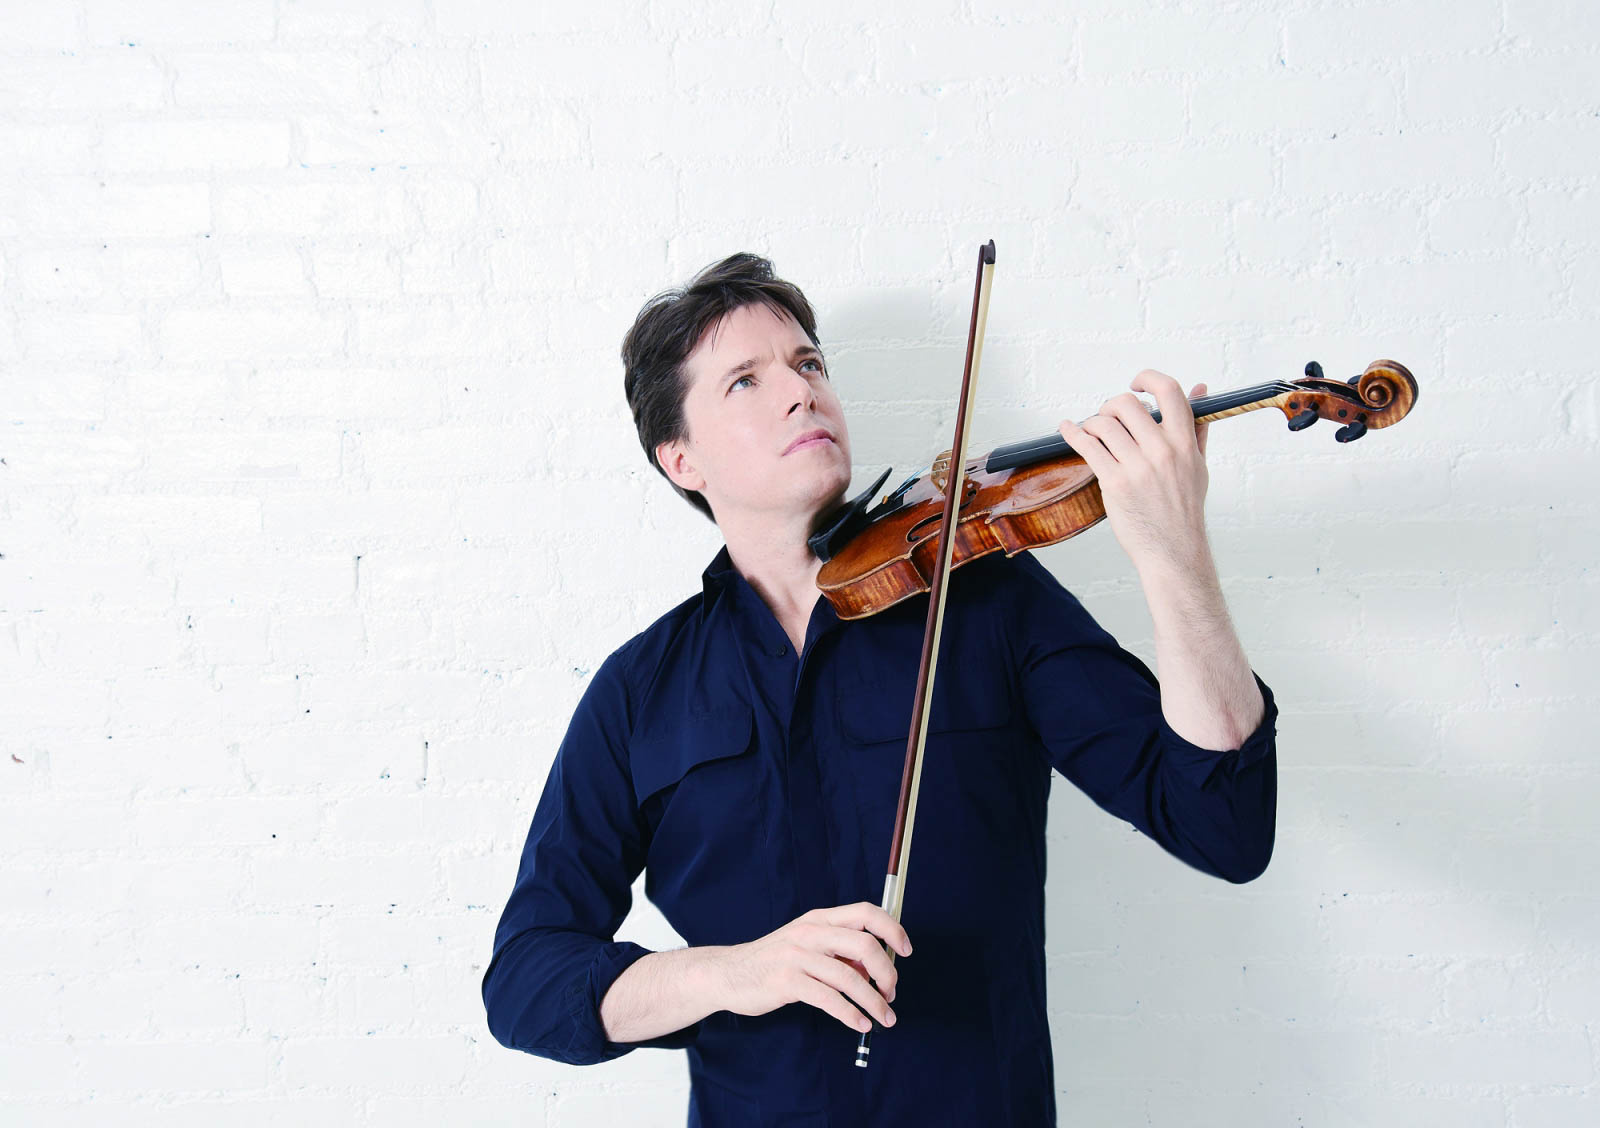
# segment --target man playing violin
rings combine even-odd
[[[1055,1086],[1044,996],[1045,807],[1053,769],[1185,863],[1231,883],[1253,881],[1271,859],[1277,806],[1273,694],[1252,672],[1228,617],[1204,528],[1204,432],[1175,380],[1146,369],[1130,385],[1156,397],[1160,424],[1133,394],[1117,395],[1082,425],[1063,421],[1059,431],[1097,474],[1111,528],[1138,572],[1152,618],[1159,683],[1029,554],[989,554],[952,572],[919,801],[917,848],[901,923],[877,906],[895,810],[926,606],[919,597],[865,618],[841,622],[816,587],[820,562],[806,540],[843,501],[851,479],[851,439],[805,297],[755,255],[733,255],[646,304],[624,341],[625,389],[646,455],[679,494],[716,523],[726,544],[702,574],[702,589],[614,652],[588,685],[545,783],[482,986],[491,1032],[503,1045],[576,1065],[607,1061],[642,1046],[688,1049],[691,1125],[1055,1124]],[[658,953],[615,938],[641,871],[647,894],[690,946]],[[852,1069],[854,1042],[877,1021],[870,1069]]]

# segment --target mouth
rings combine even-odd
[[[798,451],[834,442],[833,437],[830,433],[822,429],[816,429],[804,433],[791,442],[783,452],[784,455]]]

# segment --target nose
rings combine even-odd
[[[785,366],[784,370],[788,381],[783,386],[789,405],[785,414],[792,414],[798,409],[803,407],[809,410],[814,410],[816,405],[816,393],[812,384],[805,376],[794,369]]]

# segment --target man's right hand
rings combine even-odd
[[[876,904],[861,903],[811,910],[762,938],[726,948],[718,962],[724,981],[724,1009],[748,1016],[762,1015],[792,1002],[803,1002],[823,1010],[851,1028],[863,1032],[872,1029],[866,1013],[886,1027],[896,1019],[888,1004],[894,998],[898,974],[879,937],[902,956],[912,953],[908,935],[898,922]]]

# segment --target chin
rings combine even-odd
[[[824,468],[819,468],[815,475],[815,488],[818,493],[831,493],[847,491],[852,477],[852,467],[848,454],[841,449],[835,447],[834,456]]]
[[[816,489],[809,494],[808,499],[812,506],[814,519],[847,499],[851,478],[847,467],[843,475],[832,475],[826,478],[819,478]]]

